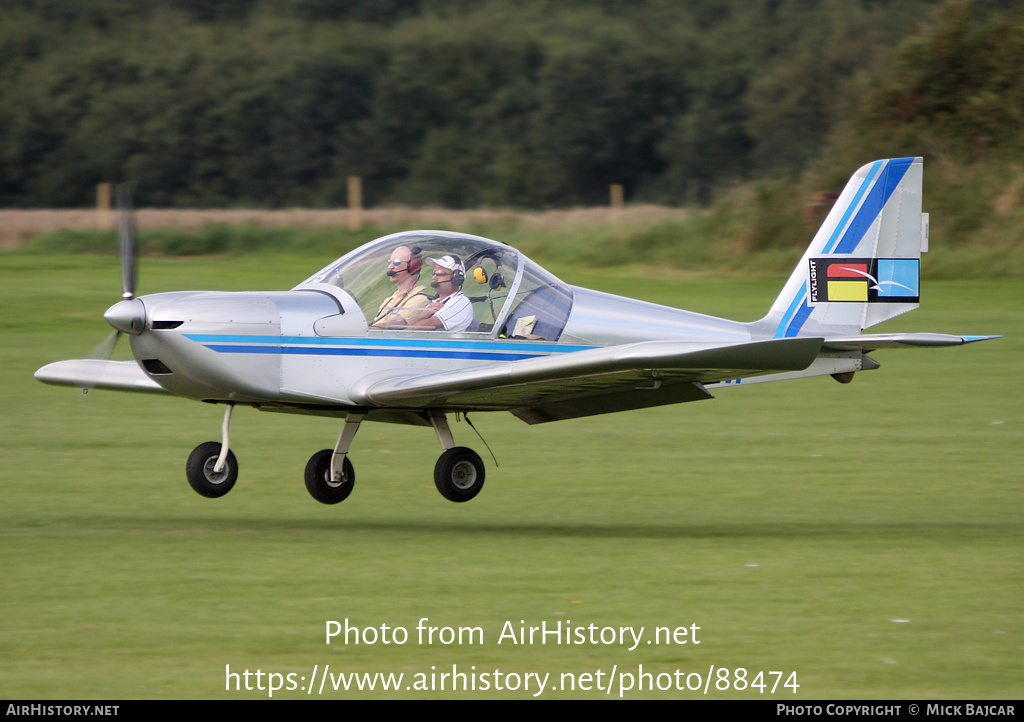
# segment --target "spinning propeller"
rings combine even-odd
[[[120,336],[125,333],[137,335],[144,330],[146,321],[146,310],[142,301],[134,298],[136,278],[135,267],[135,237],[132,213],[132,193],[134,184],[126,183],[117,186],[115,190],[116,203],[118,211],[118,227],[120,260],[122,283],[122,300],[109,308],[104,314],[104,319],[116,330],[95,348],[90,358],[107,360],[111,358]]]
[[[122,301],[111,306],[104,314],[104,318],[115,330],[115,340],[122,333],[137,335],[145,329],[146,311],[144,304],[134,297],[136,277],[135,270],[135,238],[132,215],[132,205],[131,196],[133,184],[127,183],[117,186],[115,193],[119,216],[118,224],[121,272],[123,292]]]

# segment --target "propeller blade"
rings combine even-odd
[[[120,255],[123,293],[122,298],[127,301],[134,298],[136,281],[135,262],[136,248],[132,206],[132,197],[135,183],[122,183],[115,188],[116,202],[119,213],[118,223]]]
[[[110,360],[112,356],[122,332],[115,330],[110,334],[92,350],[88,357],[90,359]],[[83,396],[87,396],[102,379],[96,379],[94,382],[87,386],[81,388]]]
[[[115,330],[110,334],[99,344],[93,349],[88,358],[93,359],[109,360],[112,356],[122,332]]]

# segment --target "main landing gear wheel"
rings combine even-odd
[[[355,480],[354,467],[346,455],[342,467],[343,481],[333,481],[330,477],[332,456],[335,452],[331,449],[325,449],[313,455],[306,466],[304,476],[305,483],[307,490],[314,499],[324,504],[336,504],[345,500],[352,492]]]
[[[473,499],[483,487],[485,476],[485,468],[480,456],[470,449],[463,447],[455,447],[445,451],[436,462],[434,477],[437,490],[447,499],[454,502],[464,502]]]
[[[232,451],[228,451],[224,469],[220,473],[214,470],[221,451],[222,445],[217,442],[206,442],[196,447],[190,455],[186,465],[186,473],[189,484],[200,495],[209,498],[216,498],[227,494],[235,484],[238,474],[238,463]]]

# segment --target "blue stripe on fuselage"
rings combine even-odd
[[[273,346],[216,344],[206,344],[205,347],[219,353],[268,354],[322,356],[400,357],[405,358],[433,358],[507,361],[531,358],[544,354],[515,354],[449,350],[365,348]]]
[[[205,334],[185,334],[185,337],[219,353],[305,355],[316,356],[341,356],[463,359],[493,361],[512,361],[551,354],[591,349],[596,346],[566,345],[508,341],[469,341],[434,339],[403,339],[339,338]]]

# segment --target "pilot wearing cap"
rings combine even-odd
[[[426,259],[434,267],[431,285],[438,293],[438,298],[426,306],[417,319],[409,323],[408,328],[424,330],[442,329],[453,332],[466,331],[474,320],[471,301],[460,291],[465,277],[465,267],[459,256],[447,255],[437,259]]]

